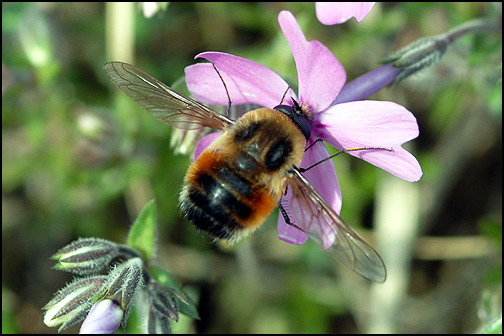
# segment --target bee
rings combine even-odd
[[[235,122],[200,103],[176,92],[147,73],[132,65],[120,62],[109,62],[104,65],[104,70],[116,86],[154,117],[174,127],[186,130],[193,130],[208,127],[221,131],[221,135],[210,144],[189,167],[185,177],[179,200],[181,211],[198,229],[206,232],[216,239],[234,243],[255,231],[278,205],[287,223],[303,231],[322,248],[320,231],[304,229],[291,221],[280,202],[288,187],[295,204],[306,208],[311,217],[310,227],[330,228],[336,237],[335,242],[326,251],[334,258],[365,278],[380,283],[385,282],[386,272],[384,264],[378,253],[353,230],[344,221],[308,182],[299,169],[310,134],[310,116],[293,100],[293,106],[281,105],[274,108],[259,108],[246,113]]]

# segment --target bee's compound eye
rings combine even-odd
[[[290,117],[299,128],[302,132],[308,142],[311,135],[311,125],[303,112],[296,102],[296,106],[280,105],[273,108],[285,114]]]

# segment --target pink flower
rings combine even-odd
[[[313,113],[311,137],[306,146],[313,144],[318,137],[339,149],[366,147],[391,149],[391,151],[379,150],[354,151],[349,153],[408,181],[418,181],[422,175],[421,167],[413,155],[401,147],[402,144],[417,137],[419,132],[415,117],[406,108],[393,102],[373,101],[355,101],[338,104],[333,103],[346,81],[346,74],[343,67],[332,53],[318,41],[307,41],[294,16],[289,11],[281,11],[278,17],[280,26],[290,45],[297,67],[299,91],[297,97],[291,88],[283,99],[283,104],[289,104],[293,98]],[[224,79],[233,104],[256,104],[271,108],[279,105],[288,85],[279,75],[264,66],[240,57],[220,52],[205,52],[195,56],[207,59],[215,65]],[[208,104],[227,105],[228,99],[221,80],[210,63],[201,63],[187,67],[185,71],[188,89],[196,100]],[[339,215],[342,204],[341,194],[334,166],[330,160],[302,174]],[[293,244],[304,244],[308,238],[307,234],[285,223],[283,216],[279,216],[278,229],[280,239]],[[328,157],[329,153],[323,144],[319,141],[305,152],[301,166],[305,168]],[[303,227],[304,218],[302,209],[290,209],[296,225]],[[200,141],[196,150],[196,157],[217,136],[210,135]],[[324,248],[331,246],[334,241],[334,235],[321,232]],[[288,202],[290,197],[289,193],[281,200]]]
[[[94,334],[99,333],[110,334],[115,333],[119,326],[124,315],[124,312],[118,304],[109,299],[105,299],[96,303],[90,311],[86,318],[81,326],[79,333],[84,334]]]
[[[316,2],[316,14],[319,21],[326,25],[331,25],[344,23],[352,17],[355,17],[358,23],[364,19],[371,10],[375,4],[375,2]]]

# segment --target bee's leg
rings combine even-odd
[[[384,150],[390,152],[394,150],[390,148],[374,147],[362,147],[360,148],[351,148],[345,149],[340,151],[335,154],[331,155],[328,157],[312,165],[307,168],[298,168],[300,172],[305,172],[321,164],[322,163],[327,161],[343,153],[347,153],[352,151],[371,150]],[[316,140],[312,145],[305,150],[306,151],[307,150],[317,142]],[[316,139],[319,140],[321,139]]]
[[[291,221],[285,209],[279,201],[278,205],[281,213],[284,218],[285,222],[289,225],[294,227],[304,232],[306,231],[302,229],[292,222]]]
[[[284,218],[284,219],[287,224],[291,224],[290,219],[286,211],[280,202],[279,201],[278,205],[281,213]]]
[[[306,152],[307,151],[314,145],[318,142],[323,140],[319,139],[321,138],[317,138],[313,143],[306,148],[305,149],[304,151]]]

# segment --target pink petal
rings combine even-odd
[[[320,240],[324,248],[330,247],[335,241],[335,232],[329,223],[322,218],[316,219],[312,216],[313,210],[313,206],[306,205],[302,200],[293,198],[292,192],[292,188],[288,188],[288,192],[282,199],[282,203],[285,207],[292,222],[307,232],[315,233],[318,238],[315,240]],[[341,192],[333,163],[329,160],[303,173],[304,176],[317,191],[332,207],[339,214],[342,205]],[[305,243],[308,238],[307,234],[290,225],[286,224],[282,215],[280,214],[278,222],[278,234],[280,239],[289,243],[300,245]],[[318,142],[306,152],[302,162],[301,167],[307,168],[316,163],[329,156],[329,154],[322,142]]]
[[[362,21],[365,16],[370,12],[375,3],[376,2],[316,2],[316,13],[318,20],[322,23],[326,25],[340,24],[346,21],[352,17],[355,17],[358,22]]]
[[[278,20],[281,28],[289,43],[295,60],[298,76],[299,94],[300,102],[307,105],[315,112],[323,110],[335,99],[346,81],[346,74],[343,67],[332,53],[323,44],[315,40],[308,43],[301,29],[292,13],[288,11],[281,11],[278,16]]]
[[[364,147],[375,147],[392,149],[391,152],[383,150],[365,150],[348,152],[352,155],[367,161],[407,181],[418,181],[423,174],[420,165],[414,156],[402,148],[402,144],[417,137],[419,133],[418,124],[412,113],[402,106],[392,102],[374,101],[358,101],[335,105],[315,116],[313,134],[339,149],[344,149]]]
[[[286,223],[284,218],[281,212],[279,215],[277,229],[279,239],[285,242],[292,244],[299,245],[303,245],[308,240],[309,236],[304,232],[298,229],[293,226]],[[288,188],[287,194],[282,198],[286,200],[281,202],[283,204],[289,204],[292,197],[292,189]],[[290,210],[291,209],[286,209],[289,215],[291,221],[295,220],[294,219]]]
[[[303,173],[302,174],[333,209],[339,214],[342,207],[342,200],[341,191],[337,177],[336,171],[332,159],[325,162]],[[306,151],[301,164],[301,168],[307,168],[316,163],[330,156],[328,151],[324,144],[320,141],[319,141],[307,151]]]
[[[103,299],[105,300],[98,301],[91,309],[81,326],[79,333],[84,334],[104,334],[102,333],[113,334],[117,330],[124,315],[124,312],[118,304],[109,299]]]
[[[219,52],[205,52],[197,55],[195,58],[204,58],[210,61],[216,66],[225,83],[233,105],[248,104],[256,104],[271,108],[280,104],[282,97],[289,86],[281,77],[271,70],[259,64],[241,57]],[[186,67],[185,71],[186,77],[186,82],[189,90],[195,99],[203,103],[218,105],[228,105],[228,98],[221,79],[211,64],[207,63],[201,63]],[[290,101],[290,97],[295,97],[294,92],[290,88],[288,93],[284,99]]]
[[[215,132],[207,135],[200,139],[195,148],[194,153],[193,160],[195,161],[204,150],[216,139],[223,133],[221,132]]]
[[[398,77],[400,73],[404,71],[404,69],[394,67],[392,64],[388,64],[369,72],[345,84],[335,101],[331,105],[360,100],[364,100],[380,90],[394,82]]]

